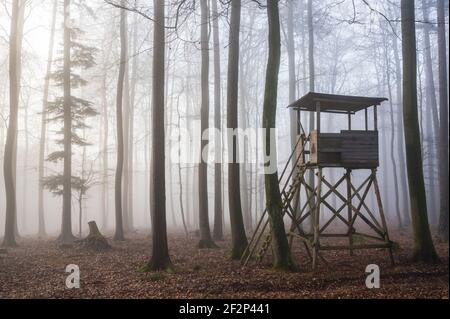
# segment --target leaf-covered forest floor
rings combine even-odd
[[[151,250],[150,239],[144,232],[128,234],[126,242],[111,242],[114,249],[98,253],[77,247],[61,248],[53,239],[41,240],[22,238],[19,248],[11,249],[0,258],[0,298],[7,298],[448,298],[448,244],[436,242],[436,246],[442,262],[433,266],[409,262],[412,251],[412,242],[407,232],[392,231],[391,238],[401,246],[395,251],[396,266],[392,267],[384,250],[358,251],[351,257],[348,252],[324,252],[329,265],[321,264],[316,272],[311,271],[306,253],[298,247],[295,251],[295,259],[300,271],[296,273],[282,273],[271,269],[269,258],[261,264],[241,267],[239,262],[228,260],[229,241],[218,242],[220,249],[200,250],[196,248],[198,239],[193,235],[187,239],[183,234],[172,234],[169,238],[171,258],[175,266],[175,273],[145,273],[140,269],[149,259]],[[378,264],[381,271],[381,289],[367,289],[365,283],[367,264]],[[81,289],[67,289],[65,285],[66,276],[65,269],[68,264],[75,264],[80,267]]]

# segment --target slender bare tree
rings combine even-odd
[[[221,130],[221,70],[220,49],[219,26],[219,16],[217,6],[217,0],[211,0],[212,10],[213,47],[214,55],[214,125],[217,130]],[[222,221],[223,217],[222,200],[222,165],[219,160],[221,155],[218,150],[222,147],[216,147],[216,159],[214,169],[214,218],[213,239],[218,241],[223,240],[223,225]],[[221,143],[221,138],[216,136],[215,144]]]
[[[232,153],[233,157],[228,166],[228,191],[232,244],[231,259],[240,259],[248,243],[246,237],[243,219],[241,201],[240,188],[239,163],[237,159],[237,136],[233,135],[228,141],[229,146],[228,150]],[[239,39],[241,12],[241,0],[231,0],[230,34],[229,39],[228,76],[227,107],[227,127],[230,129],[236,129],[238,126],[238,90],[239,68]]]
[[[125,9],[120,9],[120,41],[121,45],[120,64],[117,88],[116,105],[117,139],[117,159],[115,181],[115,218],[116,222],[114,239],[118,241],[124,241],[123,216],[123,207],[122,198],[123,194],[122,189],[122,181],[124,166],[124,133],[123,104],[124,96],[123,98],[125,76],[127,59],[127,48],[128,50],[126,25],[127,21],[127,13]],[[120,4],[125,5],[124,0]]]
[[[440,120],[439,162],[439,174],[440,196],[440,205],[439,232],[440,236],[444,241],[448,242],[449,236],[449,199],[448,195],[449,191],[449,171],[448,142],[449,129],[448,126],[448,86],[447,79],[446,40],[445,17],[445,7],[444,0],[437,0],[438,26],[438,45],[439,67],[439,98]]]
[[[41,129],[39,151],[38,178],[39,178],[38,195],[38,236],[42,237],[46,235],[44,212],[44,188],[41,182],[44,176],[44,169],[45,151],[47,127],[47,113],[46,111],[48,107],[49,89],[50,83],[51,67],[53,59],[54,43],[56,24],[56,17],[58,0],[54,0],[53,3],[50,36],[48,51],[47,63],[42,104],[41,121]]]
[[[278,94],[278,78],[281,56],[280,27],[278,1],[269,1],[267,4],[267,10],[269,26],[269,53],[266,74],[266,79],[264,100],[263,121],[262,126],[266,131],[264,142],[264,154],[270,155],[270,161],[277,163],[276,149],[271,149],[271,133],[268,131],[276,127],[276,122],[277,96]],[[288,271],[295,270],[295,266],[292,259],[283,221],[282,210],[282,200],[278,180],[278,172],[273,173],[265,172],[265,190],[267,201],[267,210],[271,227],[272,239],[272,249],[274,257],[274,268]]]
[[[21,4],[19,0],[14,0],[12,4],[11,23],[9,43],[9,65],[10,107],[7,133],[4,156],[4,174],[6,198],[6,208],[5,231],[4,235],[3,246],[8,247],[13,247],[17,246],[16,239],[16,233],[15,229],[17,226],[16,221],[17,217],[16,200],[16,182],[14,174],[16,163],[16,158],[14,154],[17,143],[17,136],[20,82],[20,73],[19,69],[21,58],[21,50],[17,50],[20,47],[18,41],[22,38],[19,33],[19,24],[20,6]]]
[[[200,156],[200,161],[198,170],[199,186],[199,215],[200,237],[199,248],[213,248],[217,247],[213,241],[211,235],[209,222],[208,205],[207,164],[203,158],[202,154],[208,143],[206,139],[203,139],[203,133],[209,129],[209,60],[208,17],[209,15],[208,0],[200,0],[201,14],[201,62],[201,88],[202,92],[201,105],[201,133],[200,137],[201,141]]]
[[[422,152],[420,142],[420,134],[418,117],[417,98],[417,62],[416,49],[415,6],[413,1],[407,0],[401,0],[402,35],[403,67],[403,106],[404,126],[408,179],[410,194],[412,225],[415,245],[414,250],[414,258],[419,261],[428,262],[436,262],[438,258],[434,247],[428,222],[426,198],[422,160]]]
[[[164,116],[165,112],[164,93],[164,85],[165,36],[165,15],[164,0],[154,0],[154,10],[153,73],[153,98],[152,139],[152,175],[151,187],[152,241],[152,255],[151,259],[147,265],[146,269],[151,270],[160,270],[171,271],[173,267],[169,256],[167,236],[165,171],[164,167],[165,159],[165,133]]]

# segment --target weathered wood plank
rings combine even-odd
[[[387,243],[385,244],[376,244],[356,245],[345,245],[325,246],[320,246],[320,250],[346,250],[353,249],[351,250],[371,249],[375,249],[380,248],[378,249],[387,248],[391,248],[392,246],[391,244]]]

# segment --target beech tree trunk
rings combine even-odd
[[[17,142],[18,111],[19,103],[19,80],[20,74],[17,69],[21,59],[21,52],[18,52],[18,26],[20,5],[18,0],[14,0],[12,4],[11,23],[10,33],[9,60],[10,108],[8,125],[4,157],[4,173],[6,200],[6,207],[5,230],[3,244],[4,247],[13,247],[17,246],[15,233],[16,221],[16,197],[15,180],[13,171],[16,164],[14,153],[14,149]]]
[[[164,96],[164,85],[165,33],[164,0],[154,0],[154,10],[153,73],[153,102],[152,135],[152,175],[151,187],[152,239],[152,256],[147,266],[147,270],[159,270],[172,271],[172,265],[169,255],[167,237],[166,212],[166,202],[165,171],[164,167],[165,161],[165,152],[164,115],[165,111]]]
[[[120,64],[116,100],[117,142],[117,160],[115,178],[115,232],[114,239],[118,241],[124,241],[123,219],[122,192],[122,180],[124,165],[124,137],[123,114],[123,96],[126,67],[127,50],[126,17],[126,11],[121,8],[120,15],[120,39],[121,47]],[[122,4],[125,2],[122,0]]]
[[[106,229],[108,225],[109,197],[109,193],[108,188],[109,184],[108,167],[109,169],[108,153],[109,129],[108,108],[107,91],[107,87],[106,60],[103,67],[102,86],[102,126],[103,124],[102,133],[103,131],[102,139],[100,143],[101,147],[102,161],[102,166],[101,205],[102,220],[101,225],[103,229]]]
[[[438,258],[434,247],[428,222],[426,198],[422,160],[422,152],[420,142],[420,135],[418,118],[417,99],[417,67],[414,2],[409,0],[401,0],[402,35],[403,63],[403,106],[404,126],[408,179],[410,194],[412,225],[414,237],[414,259],[418,261],[427,262],[436,262]]]
[[[177,164],[177,168],[179,184],[179,199],[180,211],[182,219],[183,226],[185,233],[186,236],[188,236],[188,228],[187,226],[185,214],[183,200],[183,191],[182,172],[180,160]],[[181,117],[179,101],[180,100],[180,96],[178,96],[177,101],[176,110],[177,108],[177,127],[181,129]],[[178,134],[178,158],[181,158],[181,134]]]
[[[240,165],[240,184],[241,200],[244,222],[244,226],[249,232],[252,229],[251,216],[248,191],[248,183],[247,179],[248,175],[248,142],[243,135],[243,153],[238,155],[244,160]],[[239,126],[244,132],[247,128],[247,113],[246,109],[249,105],[246,103],[247,97],[247,78],[246,69],[243,62],[243,57],[241,56],[239,61],[240,69],[239,89],[240,93],[240,99],[238,108],[239,114],[238,116],[240,124]]]
[[[219,27],[218,22],[219,18],[217,6],[217,0],[211,0],[212,8],[212,18],[213,40],[214,62],[214,125],[217,130],[221,131],[222,126],[221,123],[221,71],[220,48]],[[216,159],[214,167],[214,218],[213,239],[218,241],[223,240],[223,226],[222,221],[223,217],[222,202],[222,174],[221,153],[218,151],[222,149],[220,136],[216,136]]]
[[[400,210],[400,205],[399,182],[398,177],[397,166],[395,156],[395,125],[394,114],[393,99],[390,69],[390,60],[388,51],[389,47],[387,39],[383,33],[384,41],[384,54],[386,73],[386,84],[388,91],[390,111],[389,117],[391,126],[390,131],[390,159],[393,171],[394,196],[395,212],[397,219],[399,228],[402,228],[403,226]]]
[[[430,219],[432,224],[436,224],[438,217],[438,211],[437,206],[438,198],[438,194],[436,182],[438,181],[436,166],[438,169],[438,164],[437,157],[439,141],[439,123],[437,106],[436,91],[434,79],[432,58],[431,53],[431,46],[430,33],[431,25],[429,17],[429,1],[425,0],[422,0],[422,5],[423,19],[425,23],[423,23],[424,43],[425,87],[427,108],[426,106],[427,136],[428,146],[427,150],[428,176],[429,191],[427,191],[430,210]]]
[[[244,251],[248,244],[245,232],[242,211],[240,191],[240,175],[239,163],[237,160],[237,136],[233,135],[231,139],[228,140],[229,150],[233,155],[233,159],[228,165],[228,190],[229,202],[230,222],[232,239],[232,243],[231,259],[240,259]],[[238,91],[239,69],[239,39],[241,11],[241,0],[231,0],[230,34],[229,39],[228,75],[227,104],[227,125],[228,129],[236,129],[238,126],[238,113],[237,109],[238,105]]]
[[[126,43],[124,63],[125,63],[123,97],[123,111],[122,109],[123,117],[123,139],[124,149],[122,187],[122,205],[123,227],[125,232],[132,230],[132,225],[130,224],[129,205],[129,186],[130,182],[129,173],[129,166],[130,150],[129,146],[130,128],[130,111],[131,107],[130,98],[130,87],[129,64],[129,56],[128,15],[126,11],[124,27],[125,28],[124,35],[124,42]]]
[[[289,82],[289,102],[291,103],[295,102],[296,98],[296,74],[295,70],[296,64],[295,48],[294,33],[294,16],[294,1],[289,1],[287,9],[287,46],[288,60]],[[290,121],[290,125],[291,147],[294,148],[297,142],[297,120],[296,113],[292,108],[289,112]],[[294,165],[295,163],[295,159],[293,159]]]
[[[207,146],[208,142],[202,138],[203,133],[209,128],[209,56],[208,33],[208,7],[207,0],[200,0],[201,12],[201,53],[202,57],[201,76],[201,88],[202,92],[201,105],[201,133],[200,137],[201,141],[200,156],[200,161],[198,170],[199,200],[199,215],[200,237],[199,248],[212,248],[216,247],[212,239],[210,231],[208,208],[208,194],[207,171],[207,164],[204,160],[202,155],[203,151]]]
[[[396,106],[397,110],[396,115],[398,132],[397,133],[397,148],[399,167],[399,175],[401,190],[400,192],[401,196],[401,209],[403,213],[403,222],[404,226],[408,226],[411,222],[410,217],[410,211],[406,170],[405,147],[403,128],[404,128],[402,106],[402,82],[401,65],[400,56],[398,48],[398,44],[397,35],[392,35],[393,41],[393,49],[395,61],[396,85]]]
[[[296,64],[295,48],[294,31],[294,1],[289,1],[287,9],[287,48],[288,58],[289,80],[289,103],[294,103],[297,97],[296,90],[296,74],[295,70]],[[297,119],[297,112],[291,108],[289,111],[290,129],[290,133],[291,149],[293,150],[297,144],[297,137],[298,133],[297,130],[298,126]],[[294,195],[293,203],[299,203],[299,199],[300,193],[298,192]],[[293,156],[292,161],[293,169],[295,167],[297,160],[297,156]],[[297,207],[293,207],[295,215],[297,213],[298,205]]]
[[[440,200],[439,233],[442,240],[448,242],[449,236],[449,180],[449,171],[448,142],[449,131],[448,124],[448,87],[447,78],[446,41],[445,18],[445,7],[444,0],[437,0],[438,26],[438,45],[439,67],[439,98],[440,120],[439,160],[439,172]]]
[[[309,88],[310,92],[315,92],[315,72],[314,49],[314,36],[313,13],[313,0],[308,0],[307,7],[307,15],[309,38],[308,50],[309,72]],[[315,181],[314,170],[310,170],[308,177],[308,183],[312,189],[315,189]],[[309,131],[313,131],[315,128],[315,116],[314,112],[310,112],[309,117]],[[311,233],[314,217],[314,205],[315,207],[314,199],[310,199],[309,208],[311,212],[310,216],[311,224]]]
[[[270,130],[275,128],[276,124],[276,116],[278,85],[278,77],[280,65],[281,54],[280,29],[278,1],[269,1],[267,4],[267,10],[269,26],[269,52],[266,75],[265,93],[264,100],[263,121],[262,126],[266,131],[264,143],[264,154],[270,156],[271,165],[277,165],[277,158],[276,149],[271,149],[271,135]],[[272,247],[274,258],[274,268],[284,270],[294,270],[295,266],[292,259],[288,242],[286,235],[284,222],[282,215],[282,200],[278,180],[278,172],[265,172],[265,187],[267,206],[272,236]]]
[[[134,144],[135,140],[134,135],[134,121],[136,102],[136,90],[138,73],[139,61],[139,54],[137,54],[139,49],[138,44],[138,24],[137,15],[135,15],[133,30],[132,44],[134,55],[131,69],[130,90],[129,121],[129,134],[128,159],[128,173],[129,177],[128,184],[128,207],[127,209],[129,226],[130,230],[134,229],[134,219],[133,217],[134,211]]]

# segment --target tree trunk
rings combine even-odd
[[[429,227],[428,221],[425,188],[423,175],[422,154],[418,119],[417,100],[417,68],[416,45],[414,2],[409,0],[401,0],[402,33],[403,39],[402,43],[403,55],[403,104],[404,128],[406,151],[408,178],[410,194],[412,224],[415,244],[414,251],[414,259],[419,261],[428,262],[434,262],[438,260],[433,243]]]
[[[108,116],[107,84],[106,62],[105,60],[102,81],[102,114],[103,134],[101,144],[102,163],[102,167],[101,204],[101,208],[102,220],[101,224],[103,229],[106,229],[108,225],[109,195],[108,188],[109,184],[108,167],[109,167],[108,160],[109,121]]]
[[[18,86],[19,107],[20,109],[20,96],[21,86],[22,64],[21,60],[23,41],[24,24],[25,16],[25,11],[26,1],[22,0],[19,0],[19,11],[17,23],[17,57],[18,55],[17,64],[17,75],[18,81],[17,88]],[[18,138],[16,135],[16,140],[14,145],[13,158],[13,163],[16,163],[13,167],[13,177],[14,185],[17,198],[17,156],[18,148],[17,144]],[[14,225],[14,229],[16,238],[20,238],[18,227],[18,223],[17,202],[16,203],[15,210],[16,210],[14,214],[15,218]],[[24,108],[27,106],[25,104]]]
[[[295,102],[297,98],[296,89],[296,76],[295,69],[296,65],[295,52],[294,27],[294,17],[293,19],[294,11],[294,1],[289,1],[287,9],[287,48],[288,58],[289,80],[289,103]],[[297,123],[297,112],[293,109],[289,109],[290,128],[290,132],[291,148],[293,151],[297,144],[297,136],[299,132],[297,130],[299,123]],[[299,199],[300,193],[298,192],[294,195],[293,203],[299,203]],[[292,161],[293,169],[295,169],[297,158],[296,156],[293,156]],[[295,215],[297,213],[298,205],[297,207],[293,207]]]
[[[303,59],[302,64],[302,75],[305,80],[301,82],[303,82],[303,95],[307,93],[308,85],[306,80],[308,76],[307,71],[307,47],[306,42],[307,32],[305,32],[305,27],[307,23],[307,19],[305,16],[305,5],[307,0],[300,0],[300,16],[301,22],[299,31],[302,36],[301,46],[301,50]]]
[[[25,148],[22,163],[22,202],[21,221],[22,231],[25,232],[27,231],[27,204],[28,200],[27,196],[28,192],[27,190],[28,184],[28,169],[29,147],[29,129],[28,125],[29,117],[29,100],[30,96],[28,95],[26,102],[23,106],[24,110],[24,119],[23,117],[24,125],[24,132],[23,132],[25,139]]]
[[[403,214],[403,222],[404,226],[408,226],[411,222],[410,218],[410,214],[407,179],[406,171],[405,147],[403,129],[404,125],[403,123],[402,100],[402,85],[401,64],[398,45],[397,35],[393,35],[393,49],[395,61],[396,83],[396,106],[397,110],[396,114],[397,124],[397,148],[399,167],[400,174],[399,175],[401,190],[401,207]]]
[[[425,102],[421,109],[425,122],[425,131],[422,131],[423,137],[422,152],[423,158],[422,160],[426,168],[424,177],[426,190],[429,216],[431,224],[435,224],[436,218],[436,204],[434,199],[436,194],[435,175],[435,168],[436,168],[434,156],[435,156],[435,141],[434,137],[432,115],[428,106],[430,102],[430,93],[428,88],[427,90],[427,75],[425,75]]]
[[[212,18],[213,40],[214,62],[214,125],[216,130],[221,131],[221,71],[220,48],[219,27],[218,22],[219,18],[217,6],[217,0],[211,0],[212,8]],[[221,155],[219,151],[222,149],[221,140],[220,136],[216,136],[215,143],[216,147],[215,152],[216,157],[214,169],[214,218],[213,239],[218,241],[223,240],[223,226],[222,221],[223,217],[222,202],[222,172]]]
[[[308,0],[307,7],[307,15],[309,38],[308,52],[309,68],[309,88],[310,92],[315,92],[315,72],[314,49],[314,35],[313,12],[313,0]],[[315,128],[315,116],[314,112],[310,112],[309,117],[309,132],[313,131]],[[308,178],[308,183],[312,189],[315,189],[315,183],[314,170],[310,170]],[[312,227],[314,218],[314,211],[313,207],[315,206],[314,199],[310,200],[309,208],[311,212],[310,216],[311,224],[311,232],[313,231]]]
[[[150,136],[151,132],[151,128],[150,128],[153,116],[153,101],[151,98],[149,102],[149,107],[147,112],[145,116],[145,132],[146,130],[145,139],[145,167],[146,175],[145,173],[146,185],[146,194],[149,194],[148,198],[146,198],[146,212],[150,222],[149,229],[150,230],[149,234],[153,233],[152,232],[152,205],[153,197],[152,184],[150,180],[152,175],[153,169],[152,163],[154,159],[150,153],[152,148]],[[147,85],[146,85],[149,93],[149,97],[153,95],[152,89],[153,89],[152,82],[148,81]]]
[[[64,81],[64,159],[63,182],[63,201],[62,224],[61,236],[58,239],[64,243],[71,242],[75,239],[72,233],[71,209],[72,187],[71,179],[72,175],[72,133],[71,94],[71,40],[70,17],[70,0],[64,0]]]
[[[79,205],[79,238],[83,237],[82,236],[82,232],[83,218],[87,218],[83,215],[84,211],[83,206],[84,193],[82,189],[78,189],[79,195],[78,199]],[[82,181],[85,181],[87,177],[86,168],[86,155],[87,157],[86,149],[86,145],[83,145],[82,150],[81,172],[80,176]],[[83,140],[86,140],[86,129],[84,126],[83,131]]]
[[[192,185],[191,194],[187,193],[187,213],[188,225],[192,223],[192,225],[195,229],[197,227],[194,216],[198,214],[195,213],[195,206],[193,198],[194,196],[195,181],[194,180],[194,170],[195,164],[191,164],[188,160],[189,165],[186,169],[186,181],[187,185]],[[193,132],[192,124],[193,116],[192,114],[194,113],[193,108],[190,107],[191,103],[190,102],[191,91],[190,86],[190,63],[187,66],[187,77],[185,86],[186,92],[185,96],[186,98],[186,127],[189,132]],[[193,140],[191,134],[189,137],[188,145],[193,145]]]
[[[267,4],[267,10],[269,26],[269,53],[267,66],[264,103],[263,118],[262,126],[266,131],[264,143],[264,154],[270,158],[270,165],[277,165],[277,160],[276,147],[271,149],[271,130],[275,128],[276,124],[276,116],[278,85],[278,78],[281,54],[279,11],[277,1],[269,1]],[[289,270],[294,270],[295,266],[292,259],[288,242],[285,231],[284,221],[282,215],[282,202],[278,180],[278,172],[273,173],[265,171],[265,183],[267,207],[271,229],[272,237],[272,245],[274,257],[274,266],[276,269]]]
[[[134,144],[134,119],[136,103],[135,104],[136,96],[136,91],[138,72],[139,61],[138,46],[138,32],[137,23],[138,25],[137,15],[135,15],[133,30],[133,42],[132,46],[133,48],[134,54],[131,71],[130,95],[129,122],[129,131],[128,164],[128,172],[129,176],[128,187],[128,209],[127,207],[128,216],[129,228],[133,229],[134,220],[133,216],[134,212]]]
[[[395,212],[398,222],[398,226],[400,229],[403,227],[400,210],[400,205],[399,196],[400,198],[399,189],[399,183],[398,179],[397,166],[395,156],[395,123],[394,116],[393,99],[390,70],[391,70],[390,60],[388,51],[389,47],[385,34],[383,34],[384,42],[384,56],[386,72],[386,83],[388,91],[389,98],[390,112],[390,125],[391,123],[390,132],[390,158],[393,171],[394,196]]]
[[[19,103],[19,88],[20,74],[18,71],[18,66],[21,60],[21,52],[18,52],[18,25],[20,5],[18,0],[14,0],[12,6],[9,55],[9,73],[10,95],[10,109],[4,157],[4,174],[6,198],[6,207],[5,230],[3,244],[6,247],[13,247],[17,246],[15,235],[16,217],[16,195],[15,182],[13,170],[16,165],[14,154],[14,148],[17,142],[18,111]]]
[[[83,195],[79,194],[78,202],[79,218],[79,231],[78,231],[80,239],[82,236],[82,220],[83,208],[82,204],[83,204],[82,200],[82,196]]]
[[[175,79],[173,73],[171,79],[170,99],[168,99],[169,92],[168,90],[166,94],[167,108],[166,117],[168,117],[168,121],[166,121],[166,135],[170,137],[173,127],[174,118],[174,114]],[[172,224],[176,229],[177,223],[174,201],[174,188],[172,187],[168,190],[168,194],[169,200],[168,206],[172,219]],[[167,176],[167,185],[173,185],[173,167],[171,159],[167,157],[166,164],[168,169]],[[172,142],[170,138],[166,145],[170,151],[172,148]],[[170,73],[170,66],[169,66],[166,73]],[[173,53],[176,54],[176,47]],[[166,86],[168,83],[166,81]],[[170,65],[170,63],[167,64]]]
[[[240,190],[239,162],[237,160],[237,136],[233,135],[228,141],[229,145],[229,150],[233,157],[232,162],[228,164],[228,189],[230,218],[232,241],[231,259],[240,259],[248,243],[245,232],[242,212]],[[227,111],[227,128],[235,130],[238,126],[238,118],[237,114],[238,100],[239,60],[239,39],[241,12],[241,0],[231,0],[231,10],[229,43],[228,72]]]
[[[128,209],[129,207],[129,186],[130,182],[129,173],[129,164],[130,152],[129,145],[130,113],[131,104],[130,101],[130,87],[129,64],[129,52],[128,29],[128,15],[126,11],[124,27],[125,28],[124,35],[124,40],[126,44],[125,53],[125,70],[124,77],[123,100],[123,132],[124,154],[122,190],[122,205],[123,227],[125,232],[132,230],[132,226],[130,223],[130,217]]]
[[[202,138],[203,132],[209,129],[209,56],[208,33],[208,7],[207,0],[200,0],[201,12],[201,52],[202,56],[201,75],[201,88],[202,92],[201,105],[201,133],[200,137],[201,141],[200,156],[200,161],[198,170],[199,200],[199,215],[200,237],[199,248],[212,248],[217,247],[214,243],[211,236],[210,229],[208,211],[207,162],[205,162],[202,155],[204,149],[206,149],[208,142]]]
[[[147,266],[147,270],[162,270],[171,271],[172,265],[169,255],[167,237],[166,212],[166,206],[165,171],[164,167],[165,159],[165,153],[164,114],[165,110],[164,105],[164,83],[165,35],[164,0],[154,0],[154,39],[153,43],[154,47],[153,54],[153,96],[152,141],[152,181],[151,194],[152,200],[151,204],[152,222],[152,256]]]
[[[244,222],[244,227],[249,231],[251,231],[250,206],[249,208],[248,187],[247,175],[248,163],[248,141],[243,134],[243,154],[238,154],[242,156],[243,162],[240,166],[240,185],[241,199]],[[240,66],[240,76],[239,83],[240,89],[239,89],[241,98],[238,109],[239,110],[240,128],[244,132],[247,128],[247,114],[246,109],[248,105],[246,101],[247,96],[246,73],[243,61],[243,57],[241,57],[239,62]]]
[[[53,3],[50,37],[48,53],[43,99],[41,117],[41,129],[39,151],[38,176],[38,236],[43,238],[46,234],[44,211],[44,189],[41,183],[44,176],[44,167],[47,126],[47,111],[49,92],[51,68],[53,57],[54,41],[56,25],[57,0],[55,0]]]
[[[121,241],[124,241],[123,224],[122,187],[122,180],[124,165],[124,148],[123,105],[123,98],[124,84],[126,68],[127,50],[126,17],[127,13],[123,8],[120,12],[120,40],[121,44],[120,65],[117,89],[116,104],[117,138],[117,160],[115,178],[115,222],[116,220],[114,240]]]
[[[442,240],[448,242],[449,236],[449,180],[449,168],[448,145],[448,136],[449,132],[448,123],[448,92],[447,73],[446,46],[445,13],[445,7],[444,0],[438,0],[437,4],[438,22],[438,45],[439,67],[439,98],[440,120],[439,160],[439,174],[440,196],[439,234]]]
[[[383,127],[380,133],[380,137],[381,143],[380,147],[381,151],[381,160],[380,167],[388,167],[389,163],[388,158],[388,129],[385,127]],[[390,210],[391,204],[391,200],[390,191],[386,186],[383,191],[383,202],[386,208]],[[391,177],[387,170],[384,170],[382,177],[383,184],[387,185],[391,185],[390,181]],[[387,116],[387,112],[383,112],[380,117],[382,123],[387,123],[388,119]],[[385,84],[380,82],[381,86],[379,91],[378,96],[382,95],[381,92],[381,88]]]
[[[289,102],[291,103],[295,102],[296,98],[296,81],[295,66],[296,68],[295,50],[293,13],[294,9],[294,2],[289,0],[287,10],[287,47],[288,59],[289,81]],[[297,143],[297,123],[296,112],[292,108],[289,112],[290,120],[290,130],[291,144],[292,150]],[[293,165],[295,165],[295,159],[293,159]]]
[[[429,1],[425,0],[422,0],[422,5],[423,19],[426,23],[423,23],[424,41],[425,76],[425,85],[426,99],[428,107],[426,112],[427,116],[427,122],[428,158],[428,172],[429,186],[428,199],[430,202],[430,215],[431,223],[435,224],[438,218],[437,213],[438,213],[436,195],[438,194],[436,182],[437,178],[435,168],[438,167],[436,157],[438,151],[437,147],[439,144],[439,123],[437,105],[435,83],[434,84],[433,66],[431,52],[430,30],[431,26],[428,9],[429,7]]]
[[[179,160],[177,164],[178,171],[179,187],[179,203],[183,226],[186,236],[188,236],[188,227],[187,227],[185,215],[183,201],[183,188],[181,168],[181,134],[178,134],[178,156]],[[180,130],[181,128],[181,118],[180,107],[179,102],[180,96],[178,96],[177,101],[177,126]]]
[[[313,12],[313,0],[308,0],[307,7],[307,15],[308,27],[309,39],[308,50],[309,72],[309,88],[311,92],[315,92],[315,71],[314,48],[314,35]],[[314,116],[314,112],[311,112],[310,117],[310,131],[314,129],[315,121]]]

